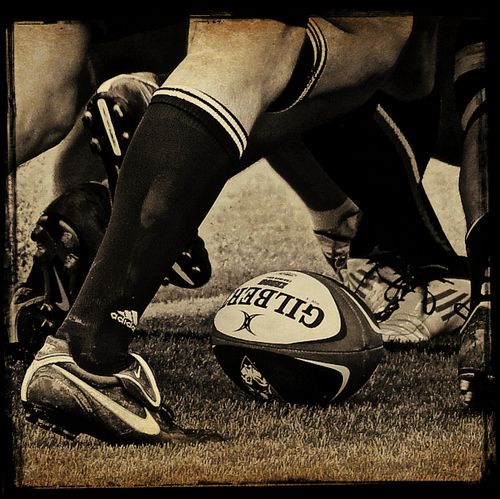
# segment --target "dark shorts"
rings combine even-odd
[[[112,42],[120,39],[166,28],[181,23],[187,23],[187,16],[183,15],[168,16],[160,15],[148,17],[126,18],[114,17],[112,18],[106,17],[99,19],[88,19],[85,21],[91,32],[94,43],[103,43]]]
[[[453,275],[467,276],[466,259],[456,254],[449,242],[426,194],[422,184],[422,177],[434,150],[439,127],[440,98],[436,91],[429,96],[416,102],[403,103],[385,95],[378,95],[357,111],[351,114],[340,123],[319,127],[307,133],[304,138],[306,144],[328,173],[363,212],[361,224],[351,247],[351,256],[361,258],[368,257],[379,250],[396,253],[410,263],[417,265],[439,264],[448,267]]]
[[[188,20],[180,18],[170,24],[162,23],[152,23],[147,24],[143,22],[123,24],[115,23],[107,23],[102,21],[100,25],[94,24],[90,57],[96,77],[99,83],[119,74],[137,72],[150,72],[158,74],[168,74],[180,63],[187,53],[188,29]]]
[[[202,8],[196,8],[188,3],[184,8],[180,7],[169,14],[159,13],[155,15],[129,18],[107,17],[100,19],[87,19],[86,21],[96,42],[109,42],[122,38],[132,36],[150,31],[160,30],[171,25],[188,22],[189,15],[219,16],[238,19],[248,19],[252,18],[273,19],[292,26],[306,27],[309,15],[304,9],[290,8],[285,9],[271,6],[265,7],[238,7],[237,9],[229,10]]]
[[[310,13],[308,12],[310,11],[303,8],[299,8],[289,5],[285,8],[278,6],[269,5],[264,7],[260,6],[239,7],[230,13],[230,17],[243,19],[250,18],[272,19],[281,22],[290,26],[306,27]]]
[[[189,16],[180,14],[170,16],[160,15],[149,17],[133,19],[107,18],[96,20],[86,20],[92,36],[91,59],[99,81],[103,81],[117,74],[144,71],[165,74],[170,73],[181,61],[185,56],[187,52],[189,25]],[[296,16],[293,12],[279,17],[277,13],[260,11],[252,12],[248,10],[237,14],[232,12],[228,17],[237,18],[264,17],[274,19],[294,25],[307,25],[307,16]]]

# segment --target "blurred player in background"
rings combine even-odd
[[[463,150],[460,181],[460,191],[463,203],[467,226],[466,243],[471,283],[471,298],[470,313],[466,323],[462,329],[461,344],[458,360],[458,366],[461,392],[465,401],[472,406],[494,405],[495,364],[491,320],[491,280],[492,230],[490,206],[489,152],[491,148],[488,133],[487,93],[489,92],[486,63],[488,53],[485,40],[486,24],[485,19],[470,19],[463,22],[459,28],[454,78],[457,107],[463,132]]]
[[[52,166],[54,200],[44,211],[33,230],[32,237],[37,246],[31,271],[23,283],[18,285],[12,300],[12,325],[9,329],[9,342],[18,344],[25,350],[37,350],[46,335],[54,331],[64,318],[89,269],[108,223],[116,177],[106,171],[100,158],[92,153],[81,116],[88,99],[102,83],[123,72],[134,72],[137,85],[148,84],[146,71],[171,71],[184,57],[187,49],[188,21],[186,17],[173,18],[168,22],[152,19],[118,24],[107,21],[42,23],[15,23],[12,28],[12,57],[14,76],[12,92],[16,103],[14,128],[16,143],[11,159],[15,165],[21,165],[58,143]],[[196,236],[178,257],[177,262],[165,277],[164,284],[171,283],[185,287],[197,287],[206,282],[212,272],[202,239]],[[134,98],[145,98],[140,85]],[[198,262],[192,263],[191,251],[195,251]],[[139,119],[144,110],[145,103],[141,101]],[[150,49],[167,46],[168,50]],[[138,122],[126,125],[136,128]],[[148,102],[151,94],[146,86]],[[33,73],[44,77],[33,78]],[[159,82],[153,79],[155,89]]]

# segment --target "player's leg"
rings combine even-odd
[[[125,328],[112,317],[116,310],[130,310],[140,315],[157,289],[160,277],[172,264],[171,255],[176,247],[185,245],[211,206],[244,150],[247,135],[260,112],[267,108],[285,86],[290,76],[302,44],[305,29],[270,20],[225,20],[219,21],[201,19],[194,22],[187,56],[154,95],[128,150],[120,175],[112,218],[94,265],[80,295],[58,335],[69,340],[74,354],[82,365],[93,370],[113,371],[128,361],[127,349],[130,338]],[[114,281],[114,292],[104,298],[100,283]],[[91,324],[80,316],[92,315]],[[96,313],[95,301],[99,295],[99,309]],[[169,228],[169,238],[164,235],[164,227]],[[109,345],[113,345],[113,354],[109,354]]]
[[[458,369],[462,398],[466,404],[476,407],[487,407],[493,401],[494,377],[494,369],[492,357],[491,304],[490,274],[492,247],[491,224],[489,219],[490,203],[489,197],[488,158],[488,117],[486,111],[486,55],[484,23],[480,20],[464,20],[459,28],[455,70],[455,91],[458,111],[460,115],[463,132],[463,152],[460,179],[460,191],[465,214],[467,227],[466,242],[472,291],[470,314],[461,332],[461,345],[458,358]]]
[[[14,23],[12,30],[13,40],[13,53],[12,60],[14,76],[15,120],[16,164],[21,164],[53,146],[65,137],[72,127],[80,109],[92,92],[92,79],[88,63],[88,51],[91,35],[87,25],[78,22],[49,24]]]
[[[271,165],[295,190],[309,209],[323,253],[337,275],[366,302],[381,322],[385,341],[412,342],[425,341],[439,334],[455,331],[464,321],[455,311],[455,305],[467,303],[469,298],[469,282],[456,274],[460,260],[453,252],[447,253],[431,234],[433,229],[437,235],[441,229],[433,216],[422,221],[431,206],[424,200],[412,199],[415,194],[419,199],[422,194],[412,192],[406,170],[408,159],[395,144],[396,135],[387,136],[373,115],[370,107],[353,120],[313,131],[314,142],[309,141],[314,155],[297,139],[267,156]],[[416,107],[399,103],[399,114],[405,116],[405,120],[393,121],[395,117],[391,112],[393,126],[398,126],[400,137],[410,147],[408,136],[417,153],[411,152],[412,157],[422,165],[423,170],[432,150],[433,141],[425,139],[436,127],[417,128],[417,136],[409,134],[405,139],[403,133],[420,121],[416,108],[421,110],[424,117],[439,116],[431,111],[438,99],[431,97],[417,102]],[[365,209],[363,218],[358,207],[344,193],[351,193]],[[406,225],[411,229],[404,232],[405,245],[392,234],[400,234]],[[347,261],[352,242],[355,257]],[[418,258],[408,248],[413,248],[423,255]],[[393,206],[398,206],[398,217],[393,214]],[[373,175],[379,175],[383,178],[377,182]],[[340,189],[336,181],[340,181],[344,190]],[[392,108],[398,104],[391,99]],[[350,173],[342,175],[339,170]]]
[[[49,156],[51,160],[54,200],[44,211],[32,233],[32,238],[36,243],[30,272],[26,280],[18,285],[12,300],[12,308],[15,317],[13,327],[9,329],[9,340],[21,352],[30,354],[32,349],[49,334],[57,329],[66,314],[59,307],[62,292],[72,303],[93,259],[109,219],[109,192],[106,185],[96,185],[95,181],[111,186],[111,194],[116,184],[116,170],[103,155],[94,154],[97,144],[91,144],[91,138],[83,123],[84,109],[77,118],[73,128]],[[117,79],[116,74],[147,68],[154,70],[174,68],[185,55],[187,43],[187,23],[185,19],[173,19],[171,24],[159,27],[155,24],[129,23],[118,26],[108,23],[93,31],[89,57],[96,85],[113,76],[116,83],[107,85],[113,96],[120,98],[122,120],[131,136],[141,118],[158,83],[152,73],[133,73]],[[184,287],[198,287],[210,278],[210,263],[202,240],[197,236],[177,259],[176,263],[165,279],[164,284],[172,283]],[[51,32],[46,30],[39,35],[49,37]],[[61,220],[65,225],[65,231],[60,228]],[[125,141],[123,148],[123,154],[129,142]],[[96,192],[103,194],[96,198]],[[87,213],[82,219],[81,212]],[[70,258],[71,266],[66,267]],[[88,244],[91,239],[95,244]]]
[[[275,150],[277,144],[281,144],[314,127],[334,121],[356,109],[372,97],[390,78],[412,31],[413,16],[370,17],[340,17],[310,18],[307,28],[307,36],[300,55],[299,63],[303,69],[295,74],[278,100],[258,120],[250,138],[248,149],[243,159],[246,166]]]
[[[114,415],[118,409],[107,401],[112,395],[105,384],[115,392],[120,385],[119,398],[136,416],[121,418],[122,426],[112,427],[108,420],[99,423],[87,411],[80,415],[92,428],[82,424],[80,429],[106,439],[169,441],[180,438],[188,441],[191,437],[185,432],[179,437],[178,427],[172,428],[172,416],[161,409],[160,396],[150,369],[140,357],[129,355],[128,347],[140,316],[150,301],[179,250],[194,234],[228,178],[233,174],[245,145],[246,135],[259,113],[280,91],[287,81],[303,39],[304,29],[269,20],[230,20],[200,26],[194,34],[195,49],[178,67],[174,78],[154,96],[131,142],[120,172],[110,223],[90,272],[72,309],[55,337],[50,336],[26,375],[22,390],[22,398],[34,412],[60,426],[62,413],[74,411],[74,398],[55,389],[55,385],[44,382],[43,370],[49,371],[58,382],[67,383],[75,378],[80,380],[79,386],[90,404],[105,402]],[[100,395],[89,389],[83,378],[98,384]],[[53,365],[49,359],[54,352],[60,353],[60,363]],[[145,409],[148,418],[136,425],[137,411],[143,414]],[[58,411],[46,402],[46,397],[57,399]],[[229,42],[232,50],[225,50]]]
[[[285,84],[301,44],[304,30],[271,20],[225,20],[220,22],[196,22],[188,55],[155,94],[132,140],[120,173],[112,218],[88,280],[58,335],[69,339],[74,354],[83,366],[98,371],[111,372],[128,362],[129,331],[112,317],[116,310],[131,310],[140,316],[156,291],[167,269],[172,265],[176,249],[187,244],[228,178],[236,171],[235,166],[243,150],[247,133],[258,113]],[[105,298],[99,296],[99,313],[95,313],[97,295],[103,295],[102,283],[114,281],[114,290]],[[92,324],[82,328],[80,317],[90,314]],[[259,43],[248,44],[248,37],[260,33]],[[274,57],[269,57],[269,46],[275,46]],[[247,81],[246,92],[238,91]],[[223,50],[229,43],[233,51]],[[109,354],[109,345],[113,345],[113,355]]]
[[[152,297],[179,248],[191,237],[227,180],[235,172],[234,167],[245,148],[246,135],[258,116],[280,93],[289,79],[304,37],[304,29],[269,20],[227,20],[215,23],[210,21],[196,26],[191,52],[155,94],[127,152],[119,178],[111,221],[92,268],[70,313],[55,337],[49,337],[26,376],[23,384],[22,398],[35,412],[41,402],[43,415],[62,416],[61,400],[57,400],[56,410],[44,401],[61,395],[42,373],[42,369],[54,374],[59,384],[79,380],[78,386],[84,391],[87,401],[103,400],[104,382],[116,389],[117,380],[127,380],[126,390],[118,394],[127,401],[131,392],[137,395],[141,408],[147,407],[155,413],[154,436],[148,439],[143,424],[133,429],[133,440],[172,440],[171,421],[164,421],[164,412],[159,412],[160,401],[152,373],[137,355],[131,363],[128,347],[139,317]],[[128,439],[120,428],[110,428],[109,420],[100,423],[101,429],[114,433],[114,438]],[[83,376],[100,387],[99,395],[81,380]],[[88,422],[95,420],[85,411],[81,416]],[[133,377],[132,372],[144,373],[146,378]],[[68,406],[74,399],[66,392]],[[58,351],[60,355],[58,362],[52,360]],[[131,432],[129,424],[124,431]]]
[[[357,234],[352,240],[351,253],[355,258],[348,263],[353,287],[367,302],[382,323],[387,340],[419,342],[447,331],[455,331],[464,321],[455,311],[453,305],[467,303],[469,296],[469,284],[465,278],[465,267],[448,242],[422,186],[423,173],[432,154],[438,131],[440,97],[435,91],[412,102],[404,102],[381,93],[361,109],[337,123],[326,125],[305,134],[305,140],[315,158],[357,205],[363,213]],[[329,194],[321,192],[327,182],[318,186],[320,200]]]
[[[347,285],[347,264],[351,241],[355,237],[361,213],[358,207],[342,190],[305,146],[299,136],[294,140],[284,144],[272,151],[266,158],[271,166],[290,186],[299,196],[309,211],[313,231],[317,239],[323,254],[335,273],[335,277]]]
[[[398,94],[405,90],[405,99],[412,100],[428,95],[433,88],[436,60],[436,35],[439,18],[415,19],[410,17],[346,18],[310,18],[307,31],[308,40],[315,49],[309,84],[301,98],[317,99],[327,92],[330,102],[324,102],[324,117],[333,111],[332,120],[342,114],[342,105],[334,104],[336,97],[342,95],[344,104],[361,103],[371,94],[373,87],[381,86],[387,92]],[[339,278],[345,273],[349,245],[356,232],[360,214],[356,206],[326,173],[300,141],[294,136],[291,141],[271,151],[266,156],[274,168],[296,191],[310,210],[315,231],[325,255]],[[341,94],[347,89],[346,81],[357,81],[355,89],[349,88],[350,94]],[[295,113],[308,114],[302,108],[307,107],[307,100],[304,106],[297,106]],[[375,39],[379,48],[384,50],[370,50]],[[338,164],[336,168],[347,168],[348,158],[345,164]],[[331,157],[332,164],[339,158]],[[351,51],[343,50],[348,44]],[[359,137],[360,145],[364,137]],[[281,131],[285,127],[277,127]]]
[[[153,82],[156,89],[157,85],[153,73],[170,71],[185,57],[187,46],[188,23],[186,18],[173,18],[169,24],[160,26],[157,20],[151,19],[146,22],[108,22],[101,26],[97,22],[93,23],[92,39],[89,49],[89,59],[92,69],[94,85],[91,92],[96,93],[99,86],[118,75],[140,73]],[[54,195],[58,196],[71,186],[89,181],[102,181],[105,177],[105,172],[99,155],[94,155],[89,147],[88,133],[82,125],[83,114],[85,110],[81,110],[71,131],[58,147],[54,162]],[[141,105],[139,118],[133,120],[136,126],[151,96],[151,90],[144,106]],[[124,91],[123,100],[129,97],[125,83],[122,87]],[[129,93],[134,94],[136,89],[131,88]],[[144,89],[138,88],[138,93],[144,93]],[[133,87],[134,79],[129,80]],[[82,104],[87,102],[89,95]],[[138,111],[131,108],[130,112]],[[125,114],[130,110],[124,109]],[[105,164],[107,170],[109,165]]]

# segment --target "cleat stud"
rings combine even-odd
[[[90,111],[86,111],[83,116],[82,119],[83,124],[86,126],[90,126],[90,125],[92,122],[92,114]]]
[[[128,132],[123,132],[122,134],[122,138],[127,141],[130,139],[130,136]]]
[[[46,249],[44,246],[38,245],[37,244],[35,258],[40,259],[38,258],[44,257],[42,256],[46,253]]]
[[[93,153],[98,154],[100,153],[102,149],[98,139],[96,138],[92,138],[90,143],[90,147]]]
[[[46,311],[50,312],[53,311],[53,308],[50,303],[44,302],[40,307],[40,311]]]
[[[78,243],[76,239],[71,233],[65,232],[61,237],[61,242],[65,249],[70,250],[74,248],[78,245]]]
[[[44,231],[44,227],[39,224],[36,224],[36,225],[32,232],[30,238],[34,241],[39,238],[41,233]]]
[[[463,392],[467,392],[470,386],[470,382],[467,380],[464,379],[460,380],[460,390]]]
[[[115,104],[113,107],[113,110],[119,118],[123,118],[124,114],[119,104]]]
[[[56,324],[52,321],[45,319],[40,326],[40,329],[45,330],[51,331],[54,329],[55,325]]]

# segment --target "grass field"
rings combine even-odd
[[[173,288],[162,288],[146,312],[134,347],[148,359],[157,374],[160,390],[185,426],[210,427],[228,437],[227,442],[181,446],[109,446],[86,436],[72,442],[24,422],[17,394],[24,370],[21,363],[8,359],[7,374],[12,392],[13,462],[18,486],[39,488],[96,487],[152,487],[196,485],[333,484],[388,482],[453,482],[471,484],[482,480],[484,425],[481,416],[465,410],[459,400],[456,379],[457,337],[439,337],[424,347],[387,349],[383,360],[365,387],[345,402],[321,408],[255,402],[234,387],[222,372],[211,353],[209,336],[213,314],[226,295],[241,282],[262,272],[287,268],[303,268],[325,273],[329,271],[309,230],[307,216],[299,199],[262,163],[230,182],[202,226],[201,232],[211,255],[215,277],[201,290],[183,291]],[[437,208],[456,247],[462,252],[463,220],[456,191],[456,169],[436,164],[428,181]],[[20,241],[26,236],[27,229],[50,197],[50,188],[45,181],[35,182],[27,173],[20,171],[19,181]],[[438,194],[447,190],[446,199]],[[40,169],[47,168],[42,158]]]

